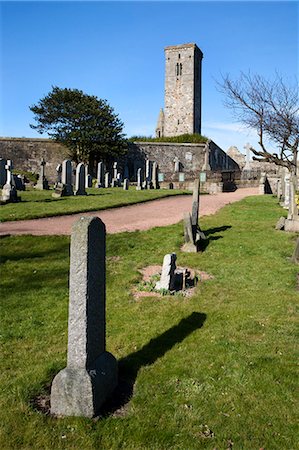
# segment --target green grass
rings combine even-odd
[[[206,136],[204,136],[194,133],[196,134],[184,134],[176,136],[169,136],[157,137],[135,136],[129,138],[129,141],[136,142],[160,142],[181,143],[206,143],[208,139]]]
[[[99,189],[93,188],[87,189],[88,196],[76,196],[56,198],[52,197],[53,190],[43,191],[38,191],[30,190],[18,193],[22,200],[21,202],[15,204],[11,203],[1,206],[0,222],[55,216],[106,209],[129,205],[148,201],[169,196],[191,194],[191,192],[180,190],[148,190],[136,191],[136,187],[131,187],[127,192],[120,188]]]
[[[201,224],[209,239],[206,250],[200,254],[182,254],[179,249],[183,239],[182,224],[140,232],[116,234],[107,237],[107,348],[118,358],[121,378],[135,383],[133,396],[123,416],[102,418],[96,421],[82,418],[56,419],[36,411],[30,402],[38,394],[44,391],[55,373],[66,365],[69,250],[69,239],[65,237],[8,237],[1,240],[2,271],[1,319],[2,360],[0,370],[1,397],[0,424],[1,428],[0,449],[179,449],[183,450],[196,449],[298,449],[298,439],[296,392],[298,377],[298,347],[297,324],[298,294],[296,283],[297,267],[289,261],[295,244],[295,235],[274,230],[274,226],[281,213],[273,197],[255,196],[225,207],[216,215],[203,218]],[[192,298],[169,296],[134,300],[130,290],[142,280],[137,269],[152,264],[161,264],[165,253],[176,251],[178,265],[196,268],[214,275],[214,279],[199,284]]]

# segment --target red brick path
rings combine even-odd
[[[107,210],[55,217],[38,219],[6,222],[0,224],[0,235],[7,234],[56,235],[66,235],[70,234],[73,222],[82,216],[87,215],[97,216],[101,218],[105,224],[108,233],[116,233],[126,231],[144,230],[158,226],[164,226],[176,223],[183,219],[183,212],[191,212],[192,200],[192,195],[165,198],[140,204]],[[245,188],[229,193],[222,193],[210,195],[203,195],[200,199],[200,216],[213,214],[227,204],[235,202],[249,196],[258,194],[258,188]]]

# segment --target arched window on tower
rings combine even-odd
[[[179,71],[180,71],[179,67],[179,63],[177,63],[176,66],[176,76],[179,76]]]
[[[182,75],[182,63],[180,63],[179,72],[180,75]]]

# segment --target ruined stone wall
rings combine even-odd
[[[49,181],[54,182],[56,179],[56,169],[57,165],[67,158],[68,152],[67,148],[60,144],[56,143],[49,139],[21,138],[0,138],[0,158],[10,159],[13,161],[14,171],[21,170],[27,171],[40,174],[40,162],[43,156],[46,160],[45,173]]]
[[[212,178],[216,178],[216,172],[220,173],[226,171],[239,172],[239,165],[233,160],[219,147],[212,140],[207,143],[199,144],[183,143],[139,142],[130,143],[127,160],[130,176],[133,180],[138,168],[144,168],[146,159],[157,162],[159,167],[159,173],[164,175],[164,180],[168,182],[174,182],[179,180],[179,173],[184,173],[184,181],[191,180],[199,176],[200,172],[205,171],[208,177]],[[175,173],[175,157],[179,162],[179,171]],[[208,167],[205,166],[208,161]],[[208,156],[205,155],[208,151]]]

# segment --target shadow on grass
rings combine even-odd
[[[223,238],[223,236],[212,236],[213,234],[221,232],[231,228],[231,225],[220,226],[222,227],[211,228],[209,229],[204,231],[206,238],[205,240],[200,240],[199,245],[199,251],[204,252],[210,243],[211,241],[215,241]]]
[[[206,318],[206,314],[202,313],[194,312],[187,317],[183,319],[176,325],[167,330],[157,337],[151,340],[139,350],[130,354],[118,362],[119,372],[119,383],[113,394],[103,406],[100,413],[100,417],[106,417],[115,413],[121,415],[125,406],[133,396],[134,386],[139,370],[143,367],[151,365],[169,351],[173,346],[182,341],[195,330],[202,328]]]

